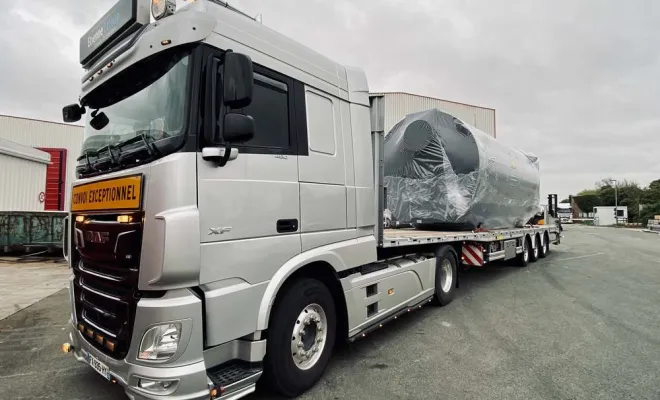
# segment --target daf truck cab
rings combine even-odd
[[[178,8],[170,1],[120,0],[81,40],[81,64],[85,70],[79,102],[63,108],[65,122],[85,118],[85,137],[72,194],[68,259],[72,268],[70,342],[64,347],[80,361],[87,363],[109,381],[125,386],[129,398],[153,399],[168,395],[176,399],[239,398],[253,391],[257,380],[264,371],[275,390],[293,397],[311,386],[322,374],[335,341],[337,322],[341,317],[344,338],[348,333],[347,319],[356,330],[359,318],[347,317],[344,278],[356,274],[356,267],[377,261],[374,227],[376,219],[369,97],[365,74],[358,69],[346,68],[269,29],[222,2],[199,0]]]
[[[275,32],[220,0],[195,0],[178,7],[170,0],[121,0],[80,39],[80,61],[84,71],[79,101],[62,109],[65,122],[85,119],[84,142],[73,186],[64,246],[71,269],[69,340],[61,348],[125,390],[130,399],[239,399],[254,391],[258,379],[280,394],[293,398],[313,386],[323,374],[336,341],[359,339],[383,324],[428,303],[444,305],[452,301],[458,282],[459,264],[482,266],[494,260],[518,259],[521,266],[545,256],[559,236],[553,226],[532,226],[495,232],[429,232],[383,229],[384,195],[382,172],[383,109],[378,97],[370,98],[365,72],[335,62]]]

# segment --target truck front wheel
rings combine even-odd
[[[335,341],[336,329],[336,313],[332,295],[327,287],[318,280],[305,278],[297,281],[286,288],[269,319],[269,324],[266,356],[264,362],[264,377],[273,390],[287,397],[296,397],[312,387],[324,373],[330,358]]]

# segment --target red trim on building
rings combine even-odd
[[[66,168],[67,150],[60,148],[37,148],[51,155],[51,161],[47,168],[45,198],[44,210],[64,210],[66,187]]]

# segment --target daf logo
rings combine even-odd
[[[99,244],[103,244],[108,243],[110,239],[109,234],[109,232],[93,231],[85,231],[84,237],[86,242],[89,242]]]

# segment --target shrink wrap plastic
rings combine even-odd
[[[384,183],[386,187],[388,212],[394,222],[409,224],[422,229],[442,229],[507,228],[523,226],[539,209],[540,174],[538,158],[503,144],[485,133],[444,112],[434,109],[409,115],[393,127],[384,140]]]

